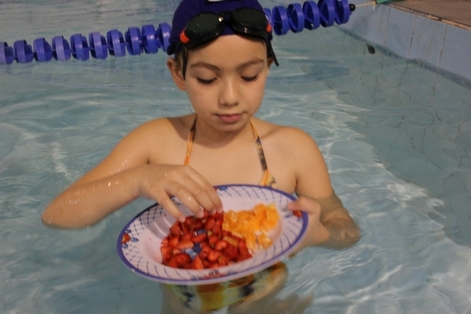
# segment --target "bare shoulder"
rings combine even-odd
[[[308,133],[301,129],[295,127],[279,125],[261,120],[257,120],[257,132],[260,128],[259,134],[264,142],[270,143],[270,145],[281,151],[289,151],[290,154],[296,153],[301,151],[306,152],[310,150],[318,151],[318,147],[314,139]]]
[[[151,120],[137,127],[126,135],[101,162],[81,178],[77,183],[95,180],[127,169],[151,163],[177,163],[175,156],[184,155],[185,145],[185,139],[183,139],[183,130],[190,124],[191,116],[184,116],[173,118],[160,118]]]
[[[114,160],[119,161],[124,160],[129,161],[133,161],[137,164],[147,163],[160,160],[163,153],[170,153],[176,147],[185,141],[183,134],[183,130],[190,120],[189,116],[184,116],[173,118],[159,118],[151,120],[137,127],[127,134],[115,147],[107,158],[107,162]]]
[[[170,135],[176,135],[180,134],[183,130],[191,128],[192,119],[191,115],[187,115],[189,116],[184,116],[168,118],[157,118],[149,121],[137,127],[129,133],[129,136],[138,136],[142,139],[151,138],[151,139],[162,136],[166,137]]]
[[[256,120],[256,127],[261,138],[268,163],[268,165],[281,185],[285,182],[291,182],[297,194],[313,197],[326,197],[332,195],[332,190],[329,176],[326,164],[323,156],[316,142],[307,132],[295,127],[277,125],[264,121]],[[279,176],[282,180],[278,180]]]
[[[138,145],[142,146],[149,145],[153,145],[157,142],[163,144],[166,142],[174,142],[176,139],[185,137],[191,125],[189,116],[180,116],[182,117],[168,118],[159,118],[151,120],[135,128],[124,137],[120,144],[120,145],[131,146]]]

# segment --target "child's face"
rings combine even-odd
[[[206,46],[189,52],[185,80],[181,79],[177,84],[180,89],[187,91],[191,103],[198,116],[199,121],[208,124],[221,131],[234,131],[244,126],[260,107],[264,93],[265,84],[271,61],[267,59],[267,52],[264,41],[258,40],[252,40],[236,35],[227,35],[218,38]]]

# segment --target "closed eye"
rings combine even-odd
[[[216,79],[216,78],[211,79],[207,79],[197,78],[197,80],[200,84],[205,85],[209,85],[213,83]]]
[[[252,82],[256,81],[259,77],[258,73],[257,75],[253,76],[243,76],[242,79],[243,80],[246,82]]]

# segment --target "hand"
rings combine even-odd
[[[306,247],[318,245],[328,241],[329,237],[329,232],[327,228],[320,222],[321,212],[321,205],[315,200],[311,198],[301,196],[300,198],[293,202],[287,204],[287,208],[291,210],[298,210],[303,211],[307,213],[309,218],[308,224],[307,233],[300,245],[296,248],[295,252],[299,251]]]
[[[203,214],[203,208],[211,212],[217,211],[222,213],[222,202],[211,184],[201,175],[189,166],[173,165],[146,165],[139,168],[138,183],[139,195],[155,200],[173,216],[182,222],[186,219],[171,199],[171,196],[175,196],[198,217],[202,218]]]

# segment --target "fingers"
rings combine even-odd
[[[189,180],[181,187],[188,191],[190,199],[187,200],[190,202],[194,200],[203,208],[210,212],[216,212],[214,211],[222,212],[222,203],[220,198],[216,192],[213,186],[201,175],[195,171],[191,168],[186,166],[184,170],[188,172]],[[179,195],[175,194],[183,203],[184,199],[180,199]]]
[[[146,180],[142,180],[141,195],[153,199],[157,202],[173,216],[179,220],[184,221],[185,217],[179,210],[171,198],[173,196],[177,198],[192,212],[198,217],[204,216],[203,208],[210,212],[218,211],[222,211],[222,202],[213,187],[207,180],[194,170],[187,166],[161,166],[151,169],[154,173],[146,173]]]
[[[196,215],[203,215],[203,208],[210,212],[222,211],[222,203],[213,186],[203,177],[198,173],[189,167],[183,167],[183,173],[178,173],[178,178],[173,178],[173,174],[169,174],[169,190],[170,194],[176,197]]]
[[[299,251],[306,247],[312,246],[319,245],[325,242],[329,239],[329,232],[324,225],[320,222],[321,210],[321,205],[314,199],[307,197],[302,197],[286,205],[289,210],[298,210],[306,212],[309,216],[308,231],[306,236],[295,252]]]
[[[179,199],[190,211],[194,213],[197,217],[202,218],[203,212],[203,208],[209,211],[214,211],[214,205],[207,193],[198,186],[188,186],[194,184],[189,184],[186,186],[171,182],[169,185],[167,189],[166,188],[167,196],[172,195]],[[161,205],[168,210],[163,204]],[[213,189],[211,192],[215,193]]]
[[[156,197],[156,201],[168,212],[174,217],[181,222],[185,222],[185,217],[182,212],[178,209],[173,200],[166,194],[160,197]]]
[[[311,198],[301,196],[299,199],[287,204],[287,208],[294,211],[295,210],[299,210],[307,212],[309,214],[320,214],[321,208],[320,204],[318,202]]]

